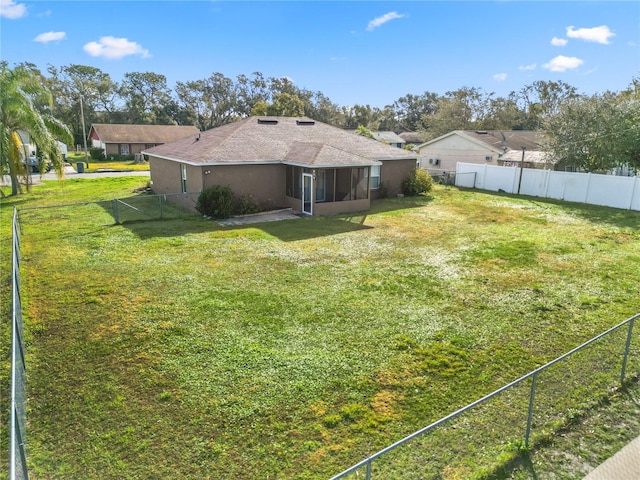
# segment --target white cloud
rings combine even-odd
[[[562,38],[554,37],[553,37],[550,43],[554,46],[566,46],[568,42],[568,40]]]
[[[27,15],[27,8],[25,4],[20,4],[16,3],[12,0],[0,0],[0,16],[5,18],[14,19],[20,18]]]
[[[149,51],[143,48],[137,42],[132,42],[125,38],[117,38],[110,36],[100,38],[99,42],[89,42],[82,48],[90,55],[96,57],[104,57],[108,59],[119,59],[129,55],[138,55],[144,58],[150,57]]]
[[[403,18],[407,15],[399,14],[395,11],[385,14],[370,21],[366,29],[367,31],[371,31],[380,26],[392,20],[397,19]]]
[[[564,71],[577,68],[582,65],[584,61],[576,57],[569,57],[560,55],[554,58],[548,63],[543,65],[543,68],[547,69],[553,72],[564,72]]]
[[[528,71],[535,70],[537,66],[537,64],[533,63],[535,64],[531,64],[517,67],[522,71]]]
[[[493,79],[499,81],[503,81],[507,79],[507,74],[505,73],[500,73],[493,75]]]
[[[615,36],[615,33],[611,32],[608,26],[602,24],[602,26],[590,28],[582,28],[576,29],[572,26],[566,27],[567,36],[571,38],[575,38],[590,42],[594,42],[602,44],[609,44],[609,38]]]
[[[66,37],[66,32],[54,32],[53,31],[49,32],[40,34],[34,38],[35,42],[47,43],[53,41],[60,41]]]

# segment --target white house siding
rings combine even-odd
[[[430,171],[455,171],[457,162],[473,163],[485,165],[498,165],[498,152],[469,141],[457,135],[452,135],[432,144],[423,147],[419,150],[420,158],[420,167]],[[429,162],[430,158],[440,160],[437,165]],[[492,158],[489,160],[485,159],[488,157]]]

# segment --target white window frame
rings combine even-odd
[[[379,165],[374,165],[370,167],[370,189],[372,190],[376,190],[380,188],[381,178],[381,166]],[[374,183],[375,180],[375,185]]]
[[[180,164],[181,187],[181,192],[183,193],[187,193],[187,168],[186,164]]]
[[[120,144],[119,148],[120,154],[121,155],[129,155],[130,153],[130,148],[129,144]]]

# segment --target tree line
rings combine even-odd
[[[339,106],[321,92],[297,87],[289,78],[266,77],[260,72],[230,78],[218,72],[199,80],[178,82],[170,89],[164,75],[151,72],[127,72],[119,83],[114,81],[109,74],[95,67],[75,64],[60,67],[48,66],[45,74],[33,64],[24,61],[12,69],[2,61],[2,71],[18,71],[38,81],[51,97],[50,106],[37,101],[35,105],[69,128],[75,144],[83,144],[82,109],[87,126],[96,123],[155,124],[194,125],[205,131],[251,115],[304,116],[341,128],[409,132],[417,132],[426,141],[455,130],[545,130],[548,140],[547,148],[555,160],[588,171],[608,170],[623,164],[636,169],[640,166],[640,79],[633,79],[628,88],[620,92],[609,92],[587,96],[579,93],[576,88],[562,81],[536,81],[503,97],[476,87],[462,87],[441,95],[428,91],[403,96],[382,108],[368,105]]]

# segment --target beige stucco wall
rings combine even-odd
[[[333,215],[337,214],[364,211],[368,210],[370,207],[370,199],[363,199],[361,200],[357,200],[338,202],[314,203],[313,208],[313,215]],[[299,207],[300,209],[300,202]]]
[[[266,165],[231,165],[207,167],[202,167],[202,172],[205,188],[215,185],[229,186],[236,197],[251,194],[261,208],[267,209],[280,208],[286,206],[285,199],[285,166],[280,164]]]
[[[411,171],[417,167],[416,159],[401,160],[384,160],[380,170],[381,180],[387,191],[388,195],[394,196],[402,192],[402,183],[408,176]],[[381,197],[379,190],[371,190],[371,198],[376,199]]]
[[[182,192],[181,170],[180,163],[164,160],[153,156],[149,156],[151,186],[154,192],[161,194],[170,194]],[[202,175],[202,168],[198,166],[186,165],[187,189],[187,193],[197,193],[201,192],[203,188]]]

